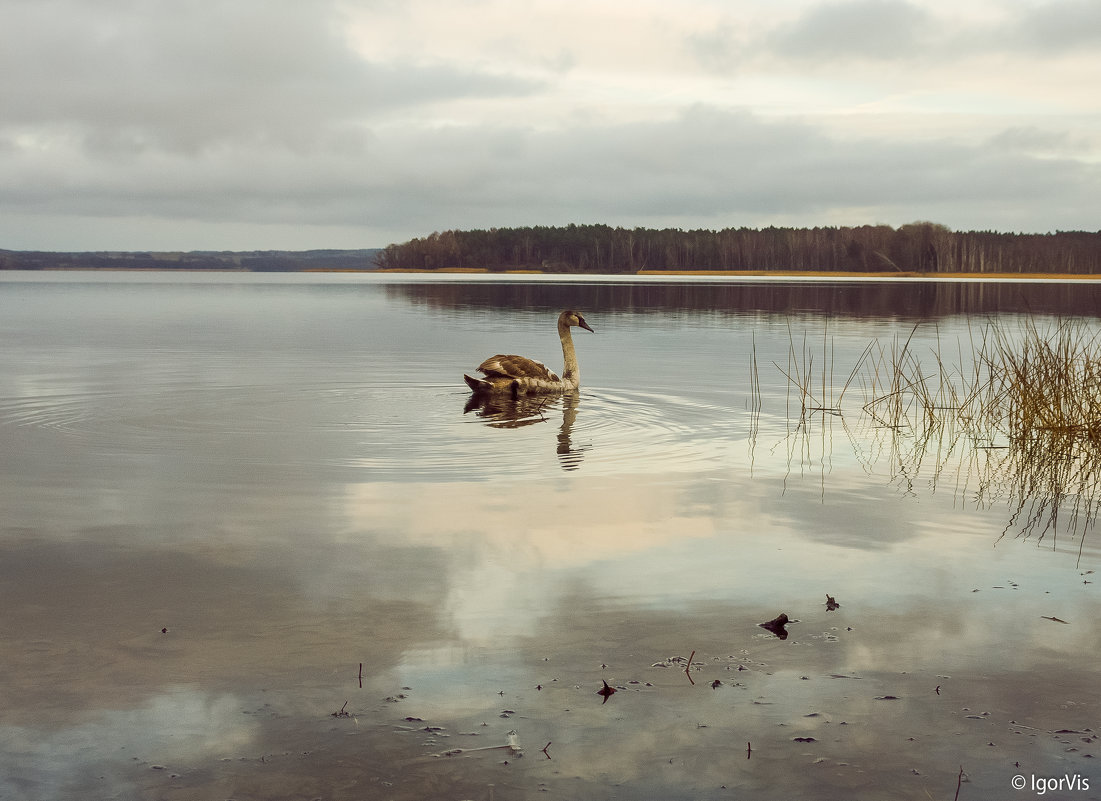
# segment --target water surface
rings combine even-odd
[[[866,344],[911,341],[925,363],[966,359],[978,331],[1070,316],[1096,326],[1094,285],[509,279],[505,281],[351,276],[0,274],[0,556],[5,702],[0,710],[0,798],[952,798],[963,766],[962,798],[1013,798],[1013,777],[1085,776],[1093,789],[1049,792],[1045,797],[1098,798],[1097,588],[1098,539],[1091,526],[1028,529],[1013,503],[1012,479],[997,454],[946,435],[925,441],[868,420],[858,384],[846,391],[841,414],[800,413],[787,379],[793,354],[834,399]],[[576,333],[583,387],[575,396],[469,411],[461,375],[493,352],[517,352],[560,366],[553,319],[565,307],[580,308],[598,333]],[[784,612],[793,620],[783,640],[756,625]]]

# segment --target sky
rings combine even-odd
[[[0,250],[227,250],[379,247],[448,229],[599,223],[629,227],[702,228],[885,224],[930,220],[957,230],[1101,230],[1101,3],[1092,0],[307,0],[0,0]]]

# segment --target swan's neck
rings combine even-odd
[[[577,386],[579,379],[579,371],[576,354],[569,326],[559,322],[558,329],[562,347],[564,364],[562,376],[563,382]]]

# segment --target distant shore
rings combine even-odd
[[[740,271],[719,270],[641,270],[631,273],[615,273],[616,276],[653,276],[676,277],[680,276],[709,277],[799,277],[828,279],[832,277],[845,278],[889,278],[912,279],[947,278],[1005,280],[1092,280],[1101,279],[1100,274],[986,272],[982,273],[914,272],[887,271],[883,272],[751,270]],[[599,276],[605,274],[591,273],[553,273],[532,269],[492,271],[484,268],[420,269],[380,269],[363,272],[390,274],[453,274],[506,275],[529,274],[544,275]]]
[[[239,267],[195,268],[172,268],[143,266],[127,267],[122,266],[98,267],[57,266],[32,269],[0,269],[0,274],[7,272],[155,272],[168,273],[177,272],[275,274],[301,273],[322,274],[380,274],[395,275],[408,274],[431,275],[528,275],[586,277],[602,277],[610,275],[617,277],[645,276],[664,277],[800,278],[819,279],[841,278],[850,279],[901,279],[922,280],[947,278],[973,280],[1050,280],[1101,280],[1101,274],[984,272],[973,273],[893,271],[873,272],[837,271],[745,270],[643,270],[627,273],[610,273],[552,272],[533,269],[490,270],[486,268],[460,268],[418,269],[306,268],[291,270],[255,270]]]

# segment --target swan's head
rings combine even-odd
[[[584,318],[579,312],[572,310],[566,310],[561,313],[559,317],[558,323],[560,327],[577,326],[594,333],[593,329],[588,325]]]

